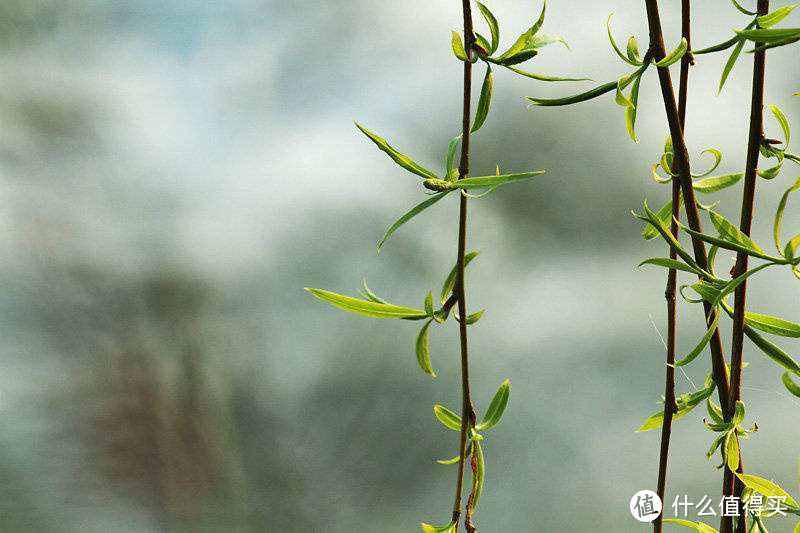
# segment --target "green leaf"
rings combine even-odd
[[[776,345],[759,334],[751,327],[745,325],[745,333],[751,341],[769,357],[778,364],[796,375],[800,375],[800,365],[788,354]]]
[[[763,253],[763,250],[748,236],[742,232],[722,215],[714,211],[710,211],[709,214],[712,222],[722,238],[728,241],[742,246],[748,249]]]
[[[491,33],[491,43],[489,52],[492,54],[496,51],[499,44],[499,25],[496,18],[489,9],[489,8],[480,2],[477,2],[478,7],[487,23]]]
[[[664,68],[668,67],[677,62],[684,56],[688,49],[688,43],[686,38],[682,38],[678,46],[661,60],[656,62],[655,64],[657,67]]]
[[[785,147],[788,147],[789,142],[790,138],[790,126],[787,117],[779,107],[771,103],[768,107],[779,124],[783,132],[785,140]]]
[[[725,50],[733,46],[738,43],[741,39],[738,35],[734,35],[733,37],[726,41],[722,43],[705,48],[697,50],[692,50],[693,55],[699,55],[717,52]],[[750,29],[755,27],[756,23],[757,22],[753,21],[744,29]]]
[[[702,522],[692,522],[688,520],[680,519],[668,518],[664,518],[663,521],[665,523],[672,523],[686,527],[692,529],[701,533],[719,533],[716,529]]]
[[[722,238],[715,237],[710,235],[695,231],[681,223],[679,227],[688,234],[710,244],[717,246],[724,249],[743,253],[752,256],[781,264],[783,259],[770,256],[766,254]]]
[[[417,360],[421,369],[427,374],[435,378],[436,375],[432,367],[430,356],[428,341],[428,333],[432,320],[428,320],[421,330],[416,340],[416,352]]]
[[[638,143],[638,139],[635,130],[635,125],[637,116],[638,106],[639,89],[641,80],[641,74],[635,78],[632,86],[630,99],[631,107],[626,108],[625,112],[626,124],[626,128],[631,139],[636,143]]]
[[[483,309],[467,316],[466,323],[468,325],[472,325],[479,321],[485,313],[485,309]]]
[[[443,305],[447,299],[448,299],[454,288],[457,274],[458,265],[456,264],[449,273],[442,287],[440,298],[440,301]],[[472,260],[478,256],[480,252],[476,251],[472,251],[464,255],[464,264],[465,270]]]
[[[737,60],[740,55],[745,43],[745,40],[740,38],[737,42],[723,69],[717,93],[719,95],[723,88],[725,83]]]
[[[408,156],[401,153],[389,145],[386,139],[378,136],[356,122],[355,124],[359,130],[363,132],[368,137],[384,152],[399,165],[410,172],[425,178],[436,178],[435,174],[413,161]]]
[[[546,5],[545,1],[541,12],[539,18],[530,29],[520,35],[513,45],[505,52],[496,58],[495,62],[505,65],[514,65],[526,61],[534,56],[539,52],[533,47],[535,34],[541,29],[545,19]]]
[[[756,29],[736,31],[739,36],[748,40],[761,43],[776,43],[792,39],[800,38],[800,28],[783,28],[779,29],[773,28],[768,29]]]
[[[433,297],[432,292],[429,291],[426,296],[424,303],[424,308],[427,315],[433,318],[434,314],[433,301]]]
[[[493,87],[493,75],[491,66],[487,64],[487,70],[484,79],[478,104],[477,106],[475,120],[471,132],[476,132],[482,127],[488,115],[490,107]]]
[[[457,523],[452,522],[445,526],[436,526],[425,523],[421,524],[422,531],[425,533],[456,533],[457,529]]]
[[[778,251],[782,253],[781,234],[782,218],[788,201],[789,195],[793,192],[800,190],[800,178],[799,176],[792,186],[784,192],[775,216],[773,232],[775,244]]]
[[[714,157],[714,162],[710,168],[706,171],[702,173],[698,174],[691,173],[693,178],[702,178],[707,176],[711,174],[719,165],[722,159],[722,154],[718,149],[710,148],[703,151],[701,155],[708,153]]]
[[[458,178],[458,170],[455,163],[456,149],[461,139],[461,135],[458,135],[449,142],[447,151],[445,164],[446,172],[446,180],[453,181]]]
[[[468,61],[468,58],[460,33],[455,31],[451,31],[452,36],[451,41],[452,49],[455,56],[460,60],[466,62]]]
[[[699,275],[703,274],[699,271],[695,270],[691,267],[680,261],[669,258],[651,258],[644,261],[638,265],[640,267],[646,264],[663,267],[670,269],[683,271]]]
[[[526,97],[533,105],[542,106],[564,106],[589,100],[617,89],[618,85],[618,81],[613,81],[602,85],[583,93],[567,97],[561,98],[548,99],[544,98]]]
[[[626,50],[627,56],[631,63],[638,65],[642,65],[642,59],[640,55],[637,39],[633,36],[631,36],[628,41]]]
[[[590,81],[590,78],[579,78],[557,77],[540,74],[521,70],[511,66],[506,66],[506,68],[520,75],[533,79],[540,81],[549,82],[559,82],[582,81]]]
[[[677,367],[686,365],[690,363],[700,355],[713,336],[717,328],[720,312],[715,308],[714,313],[714,317],[711,324],[699,343],[692,351],[674,364]]]
[[[528,47],[537,50],[554,43],[559,43],[563,45],[568,49],[570,49],[569,45],[564,38],[558,35],[546,34],[541,34],[531,37],[528,43]]]
[[[791,4],[779,8],[768,14],[757,17],[758,26],[761,28],[769,28],[779,23],[791,13],[800,4]]]
[[[800,324],[769,315],[751,312],[746,312],[745,318],[747,325],[764,332],[784,337],[796,338],[800,338]]]
[[[693,183],[693,187],[696,192],[707,194],[715,192],[732,186],[739,182],[743,178],[744,174],[742,173],[734,173],[736,174],[731,174],[709,177],[698,180]]]
[[[471,504],[472,509],[477,508],[483,489],[485,476],[485,463],[484,456],[480,440],[473,440],[473,456],[475,460],[475,470],[473,476],[473,498]]]
[[[797,503],[792,496],[779,486],[773,482],[757,476],[749,474],[743,474],[734,472],[735,474],[742,482],[745,486],[760,494],[767,497],[780,498],[785,498],[784,502],[788,505],[794,507],[798,507]]]
[[[724,423],[724,416],[722,412],[720,407],[718,406],[712,401],[709,399],[706,401],[707,411],[711,419],[716,423],[720,424]],[[709,454],[709,456],[713,454],[713,452]]]
[[[493,187],[506,184],[512,182],[527,179],[545,174],[545,170],[509,174],[477,177],[464,178],[452,183],[452,188],[468,189]]]
[[[450,459],[444,460],[437,460],[437,463],[443,465],[451,465],[459,463],[460,459],[461,459],[460,455],[456,455],[456,456]]]
[[[735,426],[741,425],[744,420],[745,412],[745,405],[741,400],[737,400],[735,406],[735,413],[732,419],[732,424]]]
[[[701,270],[691,255],[686,252],[675,237],[670,231],[670,230],[649,208],[646,201],[643,204],[644,209],[647,216],[645,217],[637,217],[648,222],[656,228],[661,235],[678,255],[689,265],[696,269]]]
[[[753,16],[757,15],[757,12],[755,12],[748,10],[741,5],[737,0],[731,0],[732,3],[736,9],[740,11],[743,15]]]
[[[670,222],[672,218],[672,202],[671,200],[662,206],[656,214],[657,218],[661,221],[664,226],[667,226]],[[642,237],[646,240],[651,240],[659,236],[659,233],[655,226],[648,223],[646,223],[642,231]]]
[[[483,419],[476,427],[476,431],[484,431],[492,428],[500,421],[507,405],[510,393],[510,382],[507,378],[501,385],[495,394]]]
[[[379,297],[368,287],[367,283],[366,278],[362,278],[362,282],[361,293],[364,297],[373,302],[384,304],[388,304],[389,303]]]
[[[461,431],[462,420],[460,416],[451,411],[442,405],[436,404],[433,408],[434,413],[438,420],[446,427],[455,431]]]
[[[614,15],[612,12],[608,17],[606,25],[607,27],[607,32],[608,38],[613,49],[616,53],[624,62],[634,66],[639,66],[640,64],[631,59],[625,54],[624,54],[615,41],[612,34],[611,25],[611,21]]]
[[[447,195],[449,191],[445,191],[431,196],[431,197],[415,206],[409,211],[403,215],[389,227],[380,241],[377,246],[378,252],[393,233],[410,220],[420,213],[440,200]]]
[[[728,468],[734,473],[739,468],[739,446],[738,439],[735,434],[735,431],[728,434],[726,441],[726,460]]]
[[[375,318],[415,318],[426,317],[426,313],[422,310],[404,307],[364,300],[342,295],[328,291],[314,288],[304,288],[317,298],[339,308],[352,313]]]
[[[800,385],[794,382],[789,372],[785,372],[782,376],[782,381],[785,386],[789,392],[798,397],[800,397]]]

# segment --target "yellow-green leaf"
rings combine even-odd
[[[427,316],[423,310],[416,309],[371,301],[342,295],[321,289],[311,288],[304,288],[317,298],[339,308],[352,313],[375,318],[423,318]]]

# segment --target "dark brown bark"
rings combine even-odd
[[[675,169],[683,197],[689,227],[696,231],[703,231],[693,188],[688,154],[670,73],[668,68],[658,68],[658,74],[668,122],[673,144]],[[709,344],[712,355],[712,371],[714,380],[718,390],[719,400],[726,413],[730,396],[725,358],[719,330],[716,330]],[[662,59],[666,54],[657,0],[645,0],[650,34],[650,51],[656,60]],[[707,269],[708,262],[705,244],[701,239],[693,237],[692,242],[695,260],[701,268]],[[704,307],[707,324],[713,320],[713,310],[709,304],[705,302]]]
[[[740,230],[749,236],[752,228],[760,147],[764,138],[763,117],[766,51],[760,50],[754,53],[754,60],[750,115],[749,136],[740,221]],[[747,280],[737,287],[735,294],[732,337],[730,398],[725,419],[730,419],[733,415],[737,400],[741,400],[741,391],[743,352],[743,345],[747,289]],[[726,482],[723,488],[723,495],[740,497],[744,487],[739,479],[727,471]],[[736,277],[746,272],[748,268],[748,255],[739,252],[731,276]],[[735,531],[746,531],[746,514],[740,502],[740,518]],[[757,7],[759,16],[769,12],[769,0],[759,0]],[[724,529],[731,531],[732,525],[725,524]],[[762,43],[756,43],[757,48]]]
[[[458,467],[458,474],[452,520],[458,525],[461,514],[464,472],[467,452],[467,433],[475,424],[475,415],[471,400],[469,374],[468,340],[466,319],[467,311],[464,277],[466,241],[467,207],[467,197],[461,193],[460,197],[456,284],[454,288],[458,301],[460,343],[462,384],[462,422],[460,436],[460,457]],[[463,109],[461,151],[459,171],[459,179],[465,178],[469,173],[470,125],[471,105],[472,65],[473,47],[475,42],[470,1],[463,0],[464,38],[468,61],[463,62]],[[467,531],[475,531],[471,518],[471,509],[468,504],[466,522]]]
[[[677,410],[675,394],[675,370],[674,366],[676,351],[676,297],[677,271],[671,268],[668,273],[665,294],[667,306],[667,345],[664,414],[662,426],[657,487],[657,493],[662,502],[666,502],[666,483],[670,442],[673,417]],[[687,41],[689,47],[681,62],[678,108],[681,128],[685,130],[688,95],[688,82],[689,68],[693,62],[691,51],[691,7],[690,0],[682,0],[682,35]],[[671,232],[677,239],[679,230],[677,221],[680,217],[680,184],[673,178],[672,185],[672,213]],[[655,533],[661,533],[663,528],[663,511],[653,523]],[[670,259],[677,259],[676,251],[670,247]]]

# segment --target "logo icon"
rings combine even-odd
[[[632,515],[635,519],[641,522],[648,523],[652,522],[661,514],[662,508],[662,501],[656,493],[650,490],[642,490],[633,495],[630,501],[629,508]]]

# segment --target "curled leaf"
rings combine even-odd
[[[479,8],[490,29],[491,35],[491,42],[489,52],[491,55],[496,51],[499,44],[499,25],[497,19],[487,7],[480,2],[476,2]]]
[[[622,51],[615,41],[612,34],[611,25],[611,21],[614,15],[612,12],[607,19],[606,25],[608,38],[612,47],[615,52],[624,62],[634,66],[639,66],[641,63],[636,62],[627,55],[622,52]],[[630,46],[630,40],[629,42],[629,48]]]
[[[789,392],[796,396],[800,398],[800,385],[794,382],[789,372],[785,372],[782,376],[782,381],[785,386]]]
[[[739,182],[743,177],[744,173],[734,173],[736,174],[731,174],[707,177],[693,182],[693,189],[697,192],[707,194],[715,192],[732,186]]]
[[[668,54],[662,59],[654,64],[660,68],[665,68],[670,66],[680,60],[684,56],[688,49],[688,43],[686,38],[682,38],[679,44],[673,51]]]
[[[378,148],[385,153],[400,166],[409,171],[424,178],[436,178],[436,175],[412,160],[406,155],[401,153],[388,144],[387,140],[375,134],[356,122],[357,128],[375,143]]]
[[[428,333],[432,320],[428,320],[423,327],[417,337],[416,344],[416,354],[418,363],[421,369],[427,374],[435,378],[436,375],[432,367],[430,356],[428,341]]]
[[[451,43],[453,52],[456,57],[460,60],[466,62],[468,61],[468,58],[460,33],[452,30]]]

